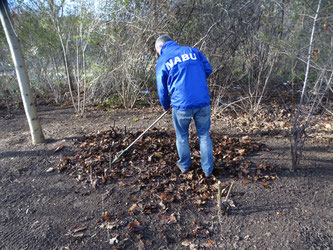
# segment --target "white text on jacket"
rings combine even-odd
[[[195,53],[191,53],[187,54],[182,54],[181,56],[177,56],[171,59],[165,63],[166,66],[168,70],[169,70],[178,63],[180,63],[191,59],[192,60],[197,60],[197,57]]]

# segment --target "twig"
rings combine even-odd
[[[231,184],[226,197],[224,202],[227,202],[229,196],[233,185],[234,184],[234,180]]]
[[[217,204],[220,209],[221,206],[221,193],[222,195],[221,186],[221,181],[218,181],[218,191],[217,200]]]
[[[200,39],[197,43],[192,46],[193,47],[195,47],[201,42],[208,36],[210,32],[214,27],[215,26],[219,23],[217,22],[216,22],[212,25],[211,26],[206,33],[205,36]]]
[[[111,154],[111,150],[110,148],[109,157],[109,168],[110,170],[112,165]]]
[[[314,203],[316,196],[318,192],[317,190],[314,195],[312,201],[312,205]]]
[[[234,183],[234,181],[232,182],[230,186],[226,197],[222,203],[221,200],[222,192],[221,187],[221,183],[219,180],[218,185],[218,193],[217,197],[218,209],[219,207],[218,212],[219,219],[221,222],[221,213],[222,211],[222,215],[228,215],[228,212],[230,208],[230,204],[228,203],[228,199],[232,188]]]
[[[90,179],[91,185],[95,190],[96,188],[97,180],[93,180],[93,170],[91,165],[90,168]]]
[[[221,197],[222,193],[221,186],[221,181],[218,181],[218,193],[217,197],[218,213],[218,221],[221,227],[221,231],[222,229],[222,221],[221,206],[222,208]]]

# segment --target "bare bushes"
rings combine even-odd
[[[123,107],[128,108],[132,108],[136,104],[137,100],[149,93],[152,92],[153,85],[156,84],[151,80],[154,76],[154,71],[155,65],[153,59],[153,55],[146,44],[147,44],[144,37],[142,37],[142,33],[138,32],[137,34],[129,38],[123,46],[131,48],[116,51],[119,53],[116,58],[119,58],[114,67],[109,73],[109,76],[113,84],[113,90],[116,92],[120,99]]]
[[[242,97],[240,100],[240,105],[242,109],[252,115],[258,112],[260,108],[263,101],[267,95],[266,91],[271,83],[271,76],[274,69],[275,69],[278,57],[278,53],[276,49],[272,48],[269,44],[261,42],[256,36],[252,39],[257,41],[252,41],[244,46],[240,51],[238,58],[240,62],[242,57],[243,60],[241,68],[243,69],[241,73],[238,77],[235,75],[236,80],[239,84],[239,89],[243,92]]]
[[[270,83],[271,77],[275,70],[278,57],[275,38],[279,36],[278,31],[267,26],[273,18],[278,19],[278,12],[274,12],[275,4],[270,4],[266,1],[229,1],[225,2],[213,1],[209,1],[193,6],[187,5],[188,13],[192,13],[192,16],[186,19],[187,23],[182,26],[180,41],[185,38],[187,43],[191,44],[204,52],[213,66],[213,72],[209,79],[209,83],[212,95],[214,109],[219,109],[227,107],[233,107],[252,114],[258,111],[266,93],[265,93]]]
[[[316,6],[309,6],[301,1],[265,0],[256,1],[252,0],[228,1],[211,0],[205,1],[168,1],[164,0],[152,1],[86,1],[74,2],[76,8],[67,8],[67,2],[47,1],[35,0],[32,6],[23,4],[18,6],[17,12],[24,14],[16,16],[21,26],[19,32],[26,45],[25,50],[33,86],[42,94],[49,92],[57,103],[71,100],[78,113],[84,112],[85,102],[100,102],[111,97],[117,99],[118,104],[124,107],[132,107],[140,100],[147,103],[153,103],[156,99],[154,41],[159,35],[169,33],[179,44],[194,46],[204,53],[213,66],[213,72],[209,79],[212,101],[215,110],[231,109],[236,112],[255,114],[275,89],[273,85],[277,81],[282,82],[290,82],[296,102],[301,91],[307,54],[304,50],[308,43],[309,26],[308,16]],[[331,55],[332,28],[328,25],[331,21],[332,4],[325,2],[324,10],[326,14],[322,15],[318,24],[321,28],[318,39],[323,41],[322,45],[316,44],[312,51],[313,57],[309,80],[314,83],[320,74],[313,71],[321,72],[317,66],[330,72],[329,56],[325,59],[323,55]],[[288,100],[282,100],[289,105]]]

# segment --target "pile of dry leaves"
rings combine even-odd
[[[185,174],[181,174],[180,170],[175,166],[178,158],[175,143],[175,132],[154,129],[146,134],[135,144],[115,163],[111,164],[112,160],[140,135],[141,131],[134,133],[124,133],[118,130],[113,129],[96,133],[90,133],[80,140],[76,141],[78,153],[71,157],[63,157],[58,166],[59,171],[63,171],[82,182],[89,183],[94,187],[113,181],[130,181],[125,185],[133,185],[141,194],[141,199],[154,201],[156,197],[164,204],[183,200],[185,195],[187,200],[191,200],[199,207],[205,204],[207,200],[216,196],[216,183],[218,179],[229,178],[241,178],[243,182],[256,181],[265,187],[269,187],[271,180],[276,179],[274,169],[270,166],[245,160],[247,156],[256,151],[265,150],[265,145],[251,141],[249,137],[233,138],[217,134],[212,135],[214,150],[214,177],[209,179],[203,177],[203,173],[200,167],[200,151],[197,137],[190,138],[192,157],[192,170]],[[152,213],[156,208],[156,203],[147,202],[139,209],[145,213]]]

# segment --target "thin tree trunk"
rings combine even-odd
[[[308,82],[308,78],[310,66],[311,58],[311,53],[313,44],[313,40],[317,21],[322,0],[319,0],[318,3],[317,9],[314,17],[313,18],[313,24],[310,39],[306,66],[305,75],[304,81],[299,103],[291,130],[291,137],[292,135],[291,143],[292,165],[292,170],[295,170],[298,165],[300,160],[300,156],[302,152],[302,147],[300,146],[299,145],[301,141],[305,134],[305,131],[308,125],[308,123],[304,124],[303,125],[299,124],[300,117],[302,114],[302,107],[304,104],[304,100],[305,92]]]
[[[76,113],[78,112],[77,107],[75,105],[74,96],[73,98],[72,84],[70,72],[68,60],[67,55],[67,51],[63,41],[62,36],[60,32],[60,30],[58,34],[58,35],[60,39],[61,44],[63,52],[64,60],[64,62],[66,73],[68,85],[71,98],[73,107],[74,107]]]
[[[73,85],[72,81],[71,72],[70,66],[68,60],[68,51],[67,46],[65,46],[64,40],[61,33],[60,26],[57,19],[56,14],[53,17],[50,13],[51,20],[53,23],[60,41],[62,49],[64,60],[64,64],[66,72],[67,81],[69,89],[71,100],[76,113],[78,112],[75,102],[73,94]],[[51,4],[54,5],[54,3]]]
[[[77,86],[77,113],[80,114],[81,114],[81,108],[80,91],[80,81],[81,81],[80,77],[80,73],[79,56],[79,49],[78,40],[77,38],[75,42],[76,44],[76,67],[77,67],[76,71],[77,78],[76,76]]]
[[[25,65],[23,55],[18,37],[15,33],[13,27],[13,23],[10,18],[10,14],[7,0],[0,0],[0,17],[3,28],[4,29],[12,57],[14,63],[18,81],[22,99],[30,130],[33,144],[36,144],[44,142],[44,137],[43,133],[37,113],[33,96],[31,90],[29,82],[28,74]]]

